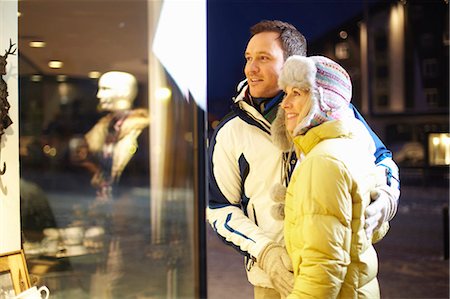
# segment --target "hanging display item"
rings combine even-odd
[[[18,47],[14,48],[15,44],[12,43],[11,38],[9,48],[5,51],[5,55],[1,56],[0,54],[0,115],[0,140],[5,131],[12,123],[12,121],[8,113],[9,113],[10,105],[7,99],[8,94],[6,81],[3,78],[4,75],[6,75],[6,71],[7,59],[8,55],[14,55]],[[7,164],[3,163],[3,167],[0,171],[0,175],[3,175],[6,171],[6,165]]]

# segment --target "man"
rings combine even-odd
[[[278,78],[285,60],[292,55],[306,55],[306,39],[293,25],[279,21],[263,21],[251,27],[251,36],[245,52],[246,64],[244,70],[247,82],[240,85],[238,94],[232,106],[232,112],[225,117],[215,130],[210,142],[209,155],[209,197],[208,220],[216,232],[229,244],[241,252],[245,257],[246,268],[249,281],[254,287],[254,298],[281,298],[287,296],[292,289],[293,280],[292,265],[283,245],[283,219],[272,213],[277,203],[273,200],[270,190],[275,183],[287,184],[289,174],[296,163],[296,156],[283,151],[273,144],[270,135],[271,123],[276,115],[278,106],[284,95],[278,86]],[[377,146],[376,161],[381,174],[386,176],[385,183],[373,191],[373,202],[366,211],[367,234],[370,239],[375,230],[395,215],[399,194],[398,171],[390,153],[374,133],[368,128]],[[368,127],[358,112],[354,109],[356,117]]]

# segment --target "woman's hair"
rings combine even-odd
[[[313,105],[314,101],[316,101],[318,96],[317,92],[314,90],[305,90],[308,94],[307,100],[302,107],[300,112],[299,113],[299,123],[309,115]]]
[[[306,56],[307,48],[307,42],[305,37],[292,25],[288,23],[276,20],[264,20],[250,27],[251,38],[258,33],[267,32],[276,32],[280,34],[279,38],[284,55],[285,60],[289,57],[293,55],[297,55]]]

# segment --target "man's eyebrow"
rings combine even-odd
[[[256,54],[261,55],[261,54],[271,56],[273,55],[266,51],[258,51],[260,52],[256,52]],[[250,54],[250,52],[246,51],[245,54],[246,55]]]

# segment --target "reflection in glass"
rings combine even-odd
[[[54,298],[200,298],[202,284],[201,261],[204,198],[203,159],[204,141],[204,97],[199,90],[206,89],[206,74],[195,75],[189,64],[170,67],[152,52],[159,20],[164,20],[162,2],[101,0],[97,1],[22,1],[18,5],[21,12],[19,35],[23,39],[38,36],[48,44],[44,49],[24,47],[20,54],[20,132],[22,220],[24,247],[30,274],[42,285],[48,286]],[[206,16],[205,4],[196,3],[191,6],[202,14],[194,23],[186,22],[183,30],[206,34],[205,21],[197,27]],[[176,67],[187,69],[196,83],[179,81]],[[50,69],[45,63],[55,59],[63,61],[62,70]],[[203,48],[193,51],[205,60],[206,42],[198,42]],[[89,75],[93,70],[102,73],[99,79]]]

